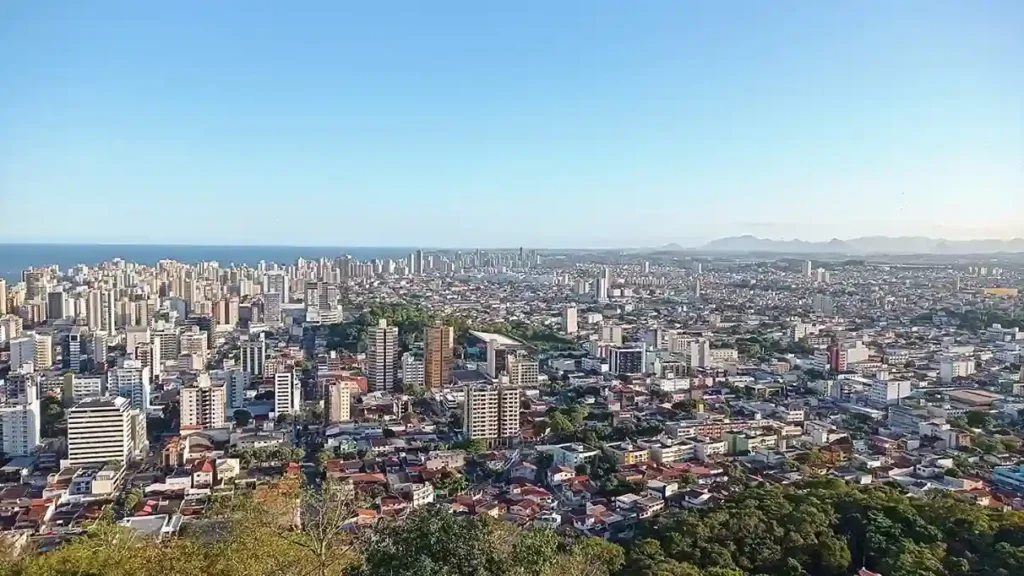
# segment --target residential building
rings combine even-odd
[[[426,328],[424,336],[424,385],[431,389],[435,389],[450,385],[453,360],[454,334],[452,327],[436,324]]]
[[[34,361],[35,370],[40,371],[48,370],[53,364],[53,342],[50,334],[35,333],[34,338],[35,342],[34,351]]]
[[[563,312],[563,331],[567,334],[572,335],[578,333],[578,310],[576,306],[570,305],[565,308]]]
[[[301,409],[301,383],[293,371],[289,370],[287,371],[278,371],[274,376],[274,411],[277,416],[288,414],[294,415],[299,413]]]
[[[873,406],[879,408],[898,403],[900,399],[910,396],[912,391],[911,382],[906,380],[873,380],[869,395],[869,403]]]
[[[525,352],[517,351],[516,353],[510,354],[507,358],[506,366],[509,385],[525,388],[537,387],[539,378],[539,365],[537,361],[529,357]]]
[[[649,461],[650,454],[647,449],[627,441],[622,442],[607,444],[604,447],[605,452],[616,461],[617,465],[634,465]]]
[[[503,385],[479,384],[467,386],[463,421],[464,431],[468,439],[479,439],[489,443],[511,443],[520,436],[520,405],[521,397],[519,388]]]
[[[226,422],[227,392],[223,384],[212,384],[208,374],[201,373],[196,382],[180,389],[180,423],[182,429],[207,429],[224,427]]]
[[[100,398],[107,395],[106,383],[103,376],[85,376],[73,373],[64,374],[63,401],[65,406],[69,407],[82,401],[91,398]]]
[[[144,367],[140,361],[133,359],[124,359],[119,367],[111,368],[107,373],[108,390],[130,401],[130,408],[148,412],[150,401],[150,377],[151,373],[149,367]]]
[[[599,450],[577,443],[558,446],[552,451],[553,459],[553,464],[557,466],[562,466],[575,469],[579,465],[593,462],[599,455]]]
[[[403,386],[407,388],[413,386],[423,386],[425,381],[425,368],[423,359],[410,351],[402,355],[402,378]]]
[[[642,343],[638,345],[628,347],[614,346],[610,348],[609,362],[610,372],[615,375],[623,374],[628,375],[640,375],[646,373],[646,360],[645,347]]]
[[[62,346],[62,355],[63,367],[70,370],[74,373],[79,373],[82,368],[82,363],[87,354],[85,347],[85,339],[81,327],[75,326],[64,338]]]
[[[36,383],[26,383],[26,394],[15,399],[9,399],[0,406],[0,437],[2,437],[2,450],[5,456],[10,457],[26,456],[32,454],[40,443],[40,430],[41,422],[39,394],[35,388]]]
[[[376,326],[372,326],[367,329],[367,339],[368,347],[366,356],[368,386],[371,391],[391,391],[397,379],[398,363],[398,327],[388,326],[387,320],[382,318]]]
[[[244,407],[245,395],[245,391],[249,386],[252,378],[250,374],[241,369],[234,369],[229,371],[227,381],[227,409],[229,413]]]
[[[340,422],[345,422],[351,420],[351,398],[354,391],[354,386],[349,382],[330,379],[325,382],[324,399],[325,397],[325,417],[328,424]]]
[[[265,336],[261,332],[256,339],[245,339],[240,342],[240,364],[242,370],[251,376],[263,376],[267,354]]]
[[[26,335],[11,339],[9,340],[10,350],[10,364],[12,372],[20,370],[27,365],[35,366],[35,350],[36,342],[34,333],[27,333]]]
[[[951,382],[954,378],[963,377],[967,377],[975,373],[975,363],[971,358],[947,356],[942,358],[940,362],[939,376],[941,381],[947,383]]]

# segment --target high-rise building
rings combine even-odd
[[[21,336],[23,327],[23,321],[21,317],[11,314],[0,317],[0,329],[2,329],[3,335],[8,341]]]
[[[466,389],[465,409],[463,421],[464,432],[468,439],[480,439],[490,444],[501,443],[510,443],[520,436],[520,390],[514,386],[496,385],[471,385]]]
[[[287,371],[280,371],[274,374],[275,413],[278,417],[283,414],[296,414],[300,412],[301,408],[301,383],[292,370]]]
[[[97,289],[92,289],[87,292],[86,297],[86,324],[90,331],[99,331],[102,327],[102,292]]]
[[[197,357],[201,364],[205,364],[207,357],[207,350],[208,338],[206,333],[196,331],[182,332],[179,341],[180,355],[191,355]]]
[[[401,362],[401,371],[403,387],[406,391],[412,386],[423,386],[425,383],[425,369],[423,359],[410,351],[402,355]]]
[[[252,376],[248,373],[241,369],[234,369],[229,372],[227,382],[227,400],[229,413],[244,407],[245,395],[245,391],[249,386]]]
[[[106,358],[108,346],[108,340],[107,333],[101,330],[93,333],[90,351],[94,362],[97,366],[106,362]]]
[[[12,371],[19,371],[25,364],[30,364],[35,368],[35,350],[36,342],[34,333],[28,333],[24,335],[16,338],[10,339],[9,343],[10,347],[10,365]]]
[[[811,277],[813,273],[813,263],[809,260],[804,262],[803,267],[803,275],[807,277]]]
[[[88,464],[104,464],[111,461],[131,462],[136,454],[135,441],[136,434],[130,401],[122,397],[89,398],[80,402],[67,411],[67,439],[69,464],[73,466]]]
[[[47,320],[60,320],[65,318],[67,310],[67,295],[61,290],[57,290],[48,293],[46,298],[47,308]]]
[[[111,392],[129,400],[130,408],[148,412],[150,401],[150,378],[151,372],[149,368],[143,367],[140,361],[133,359],[124,359],[120,367],[110,369],[107,374],[108,387]]]
[[[282,322],[282,312],[281,308],[282,300],[282,295],[277,292],[268,292],[263,295],[264,311],[264,320],[267,325],[274,326],[279,326]]]
[[[35,388],[36,384],[31,382],[26,384],[26,394],[15,399],[9,399],[0,406],[0,438],[2,438],[2,449],[4,454],[9,457],[26,456],[32,454],[39,445],[41,420],[39,396]]]
[[[567,334],[576,334],[578,331],[578,311],[576,306],[570,305],[565,308],[563,312],[563,331]]]
[[[34,363],[36,371],[41,371],[48,370],[53,364],[53,344],[51,334],[36,333],[34,336],[35,341],[34,358]]]
[[[398,363],[398,327],[388,326],[387,319],[380,319],[378,326],[368,327],[367,336],[368,347],[366,356],[368,385],[371,391],[391,391],[397,379]]]
[[[87,354],[84,335],[81,327],[76,326],[63,338],[62,349],[62,355],[63,367],[74,373],[79,373],[82,368],[82,363]]]
[[[0,317],[1,317],[7,314],[7,296],[6,283],[4,279],[0,277]]]
[[[101,304],[100,328],[109,334],[114,334],[117,327],[115,299],[113,290],[101,290],[100,304]]]
[[[182,429],[200,429],[223,428],[226,421],[227,393],[224,384],[212,384],[208,374],[202,372],[196,382],[180,389],[180,420]]]
[[[349,382],[330,379],[324,383],[325,412],[325,416],[327,423],[332,423],[343,422],[351,420],[350,412],[351,402],[351,396],[353,392],[353,385]]]
[[[77,403],[89,398],[101,398],[107,395],[106,384],[103,376],[86,376],[71,373],[64,375],[63,396],[63,402],[66,407],[70,407]]]
[[[614,375],[622,374],[629,375],[639,375],[646,372],[646,365],[645,348],[642,344],[637,346],[623,347],[615,346],[610,349],[609,366],[610,372]]]
[[[452,375],[454,336],[453,328],[439,324],[426,327],[424,337],[424,385],[433,389],[451,385]]]
[[[486,375],[492,379],[497,379],[500,374],[507,373],[507,362],[509,353],[509,349],[499,343],[497,340],[492,339],[487,342],[486,352],[487,350],[487,368]]]
[[[262,332],[256,339],[244,340],[240,341],[240,361],[241,369],[252,377],[262,377],[264,373],[264,369],[266,361],[266,341]]]
[[[267,273],[264,277],[264,284],[263,288],[264,294],[275,293],[280,294],[280,304],[289,303],[289,279],[285,272],[281,271],[274,271]]]
[[[134,357],[142,363],[142,366],[150,368],[151,375],[158,376],[162,373],[162,363],[163,359],[161,353],[160,336],[151,336],[151,342],[141,343],[137,345],[133,352]]]
[[[519,351],[509,355],[507,359],[506,368],[509,384],[516,387],[528,388],[537,386],[539,378],[539,364],[523,352]]]

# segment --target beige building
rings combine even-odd
[[[35,342],[34,363],[36,371],[44,371],[50,368],[53,363],[53,345],[51,335],[35,333]]]
[[[351,398],[354,390],[354,386],[351,382],[332,380],[326,380],[324,386],[325,410],[325,419],[328,424],[332,423],[343,422],[351,420]]]
[[[503,385],[484,385],[468,386],[466,393],[464,415],[464,432],[469,439],[477,439],[492,443],[511,443],[520,436],[520,413],[521,391],[518,387]]]
[[[188,428],[207,429],[224,427],[226,420],[227,392],[223,384],[212,385],[208,374],[202,373],[196,383],[180,388],[180,416],[182,429]]]
[[[439,324],[425,328],[424,340],[425,344],[424,353],[424,386],[435,389],[450,385],[452,378],[453,348],[454,342],[454,333],[453,328]]]

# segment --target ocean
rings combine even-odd
[[[197,263],[203,261],[216,261],[222,265],[241,264],[255,265],[261,260],[286,264],[294,263],[300,257],[307,259],[331,258],[346,254],[360,260],[379,258],[397,259],[406,257],[417,248],[389,247],[320,247],[155,245],[22,244],[0,244],[0,274],[9,284],[21,281],[21,272],[30,267],[56,264],[63,270],[78,264],[94,265],[117,258],[152,265],[163,259],[171,259],[186,263]]]

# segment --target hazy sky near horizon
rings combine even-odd
[[[325,245],[611,247],[694,244],[722,236],[744,234],[813,240],[871,235],[924,235],[954,238],[1024,236],[1024,2],[927,0],[843,2],[528,0],[521,2],[375,2],[181,1],[168,3],[10,0],[0,10],[0,241]]]

